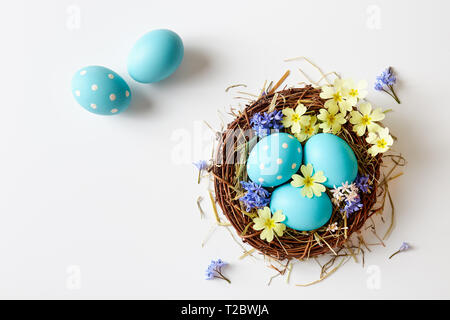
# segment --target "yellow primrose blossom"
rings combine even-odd
[[[309,118],[307,123],[301,126],[301,130],[300,133],[298,133],[294,134],[297,139],[301,142],[303,142],[309,138],[317,133],[319,129],[319,124],[316,124],[317,120],[317,116],[306,116]]]
[[[284,116],[282,120],[282,124],[287,128],[291,127],[291,132],[294,133],[300,133],[301,129],[301,125],[306,122],[307,122],[308,118],[305,117],[307,116],[303,116],[307,109],[302,103],[299,103],[296,108],[295,111],[291,108],[286,108],[282,110],[282,112]]]
[[[373,145],[368,149],[368,153],[373,156],[375,156],[379,153],[383,153],[387,151],[393,143],[393,139],[389,133],[389,129],[387,128],[382,128],[380,127],[378,131],[374,132],[369,132],[369,134],[366,140],[369,143]]]
[[[345,115],[342,113],[338,113],[339,109],[337,105],[333,105],[328,108],[328,110],[324,109],[320,109],[320,113],[317,117],[322,123],[318,126],[323,129],[323,132],[331,132],[336,135],[341,129],[342,124],[346,123]]]
[[[346,100],[351,106],[352,107],[356,105],[358,101],[359,100],[364,99],[367,95],[368,94],[367,87],[368,86],[367,81],[363,80],[356,83],[351,79],[346,79],[348,80],[344,80],[343,88],[344,94]],[[348,110],[346,111],[350,111],[352,110]]]
[[[385,115],[380,107],[372,111],[372,107],[370,103],[363,103],[359,105],[359,111],[353,111],[349,114],[351,115],[350,121],[353,125],[353,131],[357,133],[358,136],[363,136],[367,127],[368,132],[375,132],[381,127],[374,121],[380,121],[384,119]]]
[[[280,222],[285,221],[285,216],[283,215],[281,210],[276,211],[272,217],[271,211],[269,207],[265,207],[262,209],[257,209],[258,217],[253,218],[254,226],[253,224],[253,229],[258,231],[263,230],[260,235],[260,239],[270,242],[274,239],[274,233],[281,237],[287,226]]]
[[[291,185],[294,187],[302,187],[301,192],[302,195],[312,199],[313,194],[319,197],[327,189],[321,183],[325,182],[328,179],[324,176],[322,171],[318,171],[313,176],[313,166],[310,164],[305,165],[301,166],[300,170],[303,176],[296,174],[292,175],[292,180]]]
[[[341,110],[342,113],[346,114],[346,111],[350,111],[352,107],[346,99],[346,94],[345,81],[341,79],[336,79],[332,87],[327,85],[322,87],[321,90],[320,97],[327,100],[324,105],[326,109],[332,106],[338,106]]]

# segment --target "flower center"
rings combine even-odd
[[[358,95],[358,90],[356,89],[351,89],[349,93],[349,95],[353,97],[357,97]]]
[[[383,139],[379,139],[377,142],[377,147],[378,147],[382,149],[383,149],[387,146],[387,142]]]
[[[307,135],[312,135],[313,131],[313,128],[310,126],[306,126],[304,130]]]
[[[328,117],[328,121],[331,125],[332,124],[335,122],[335,115],[331,114],[329,114]]]
[[[342,102],[342,96],[340,92],[338,91],[339,92],[335,92],[333,95],[333,97],[334,101],[338,102]]]
[[[275,227],[275,223],[273,219],[266,219],[266,220],[264,224],[265,227],[269,229],[271,229]]]
[[[371,122],[371,117],[367,116],[369,115],[364,115],[362,118],[362,123],[365,125],[369,125]]]
[[[305,177],[304,182],[305,187],[310,187],[313,185],[314,179],[313,181],[312,177]]]
[[[292,121],[294,122],[298,122],[300,120],[300,116],[297,114],[293,114],[292,117]]]

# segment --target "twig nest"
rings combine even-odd
[[[371,146],[364,136],[358,136],[350,122],[343,123],[340,131],[330,134],[316,134],[306,130],[293,136],[281,128],[277,141],[273,135],[260,139],[250,125],[256,115],[275,111],[277,116],[282,112],[286,114],[296,112],[311,116],[311,124],[305,124],[305,128],[315,126],[316,115],[324,113],[325,100],[320,97],[321,89],[309,85],[302,88],[294,88],[264,95],[249,105],[230,123],[219,139],[219,143],[212,170],[214,181],[216,200],[241,239],[263,254],[279,260],[312,257],[329,252],[334,248],[340,248],[353,233],[359,231],[367,220],[376,211],[372,208],[383,193],[377,190],[380,174],[381,154],[372,157],[368,152]],[[371,187],[370,192],[361,193],[358,210],[349,215],[343,214],[339,207],[332,204],[333,194],[323,186],[304,192],[302,199],[286,204],[280,194],[302,193],[301,188],[295,188],[294,175],[299,172],[301,164],[306,165],[313,163],[315,171],[319,170],[324,172],[328,182],[323,183],[330,189],[344,181],[352,183],[358,173],[366,178]],[[286,227],[281,236],[275,231],[272,241],[268,242],[266,229],[261,231],[262,226],[253,227],[255,218],[261,220],[261,213],[247,207],[239,200],[245,193],[241,181],[248,181],[248,177],[254,182],[259,182],[272,196],[270,206],[272,213],[278,212],[278,218],[283,207]],[[278,164],[269,155],[274,142],[285,144],[285,154],[281,150]],[[267,219],[269,223],[280,223],[278,219]],[[302,110],[294,110],[301,105]],[[320,143],[321,149],[314,145]],[[307,143],[303,147],[300,142]]]

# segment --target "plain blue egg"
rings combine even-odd
[[[321,133],[315,135],[308,140],[304,147],[304,163],[306,164],[311,163],[315,172],[319,171],[323,171],[324,175],[327,179],[323,184],[329,188],[334,188],[334,186],[339,186],[344,182],[352,183],[356,178],[358,171],[357,159],[353,151],[347,143],[341,138],[333,134],[325,133]]]
[[[135,80],[142,83],[150,83],[160,81],[170,76],[180,65],[184,55],[184,48],[182,40],[175,32],[165,29],[158,29],[150,32],[141,37],[134,45],[128,57],[128,71],[131,77]]]
[[[115,72],[107,68],[100,66],[88,66],[77,71],[72,79],[72,92],[74,97],[79,104],[87,110],[95,114],[108,115],[118,114],[124,110],[129,106],[131,99],[131,92],[127,83]]]
[[[275,133],[261,139],[255,146],[250,153],[247,163],[247,174],[252,181],[260,184],[265,187],[272,187],[280,185],[289,180],[293,174],[297,172],[300,167],[302,160],[302,147],[300,142],[292,135],[285,133]]]
[[[301,188],[295,188],[289,183],[288,183],[275,189],[271,196],[270,208],[273,213],[279,210],[287,217],[283,222],[286,226],[299,231],[309,231],[317,229],[323,226],[330,218],[332,214],[332,204],[327,194],[323,192],[320,197],[314,196],[310,198],[302,196],[301,192]]]

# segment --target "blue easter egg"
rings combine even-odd
[[[115,72],[107,68],[100,66],[88,66],[77,71],[72,79],[72,93],[78,103],[87,110],[95,114],[108,115],[112,115],[120,113],[129,106],[131,99],[131,92],[127,83]]]
[[[275,133],[261,139],[255,146],[250,153],[247,163],[247,172],[250,179],[254,182],[259,183],[265,187],[272,187],[280,185],[289,180],[293,174],[297,172],[302,162],[302,147],[300,142],[292,135],[285,133]]]
[[[308,140],[304,147],[304,163],[306,164],[311,163],[315,172],[322,171],[327,179],[323,184],[328,188],[332,188],[346,182],[351,183],[355,180],[358,172],[358,166],[356,157],[353,151],[345,141],[336,135],[327,133],[321,133],[315,135]]]
[[[327,223],[332,214],[332,204],[330,199],[326,193],[322,193],[320,197],[315,196],[310,198],[301,195],[301,188],[295,188],[289,183],[286,184],[275,189],[271,196],[270,208],[273,213],[280,209],[286,218],[283,222],[286,226],[299,231],[309,231],[317,229]]]
[[[182,40],[175,32],[164,29],[158,29],[150,32],[142,36],[134,45],[128,57],[128,71],[131,77],[135,80],[142,83],[150,83],[160,81],[170,76],[180,66],[184,53],[184,48]]]

